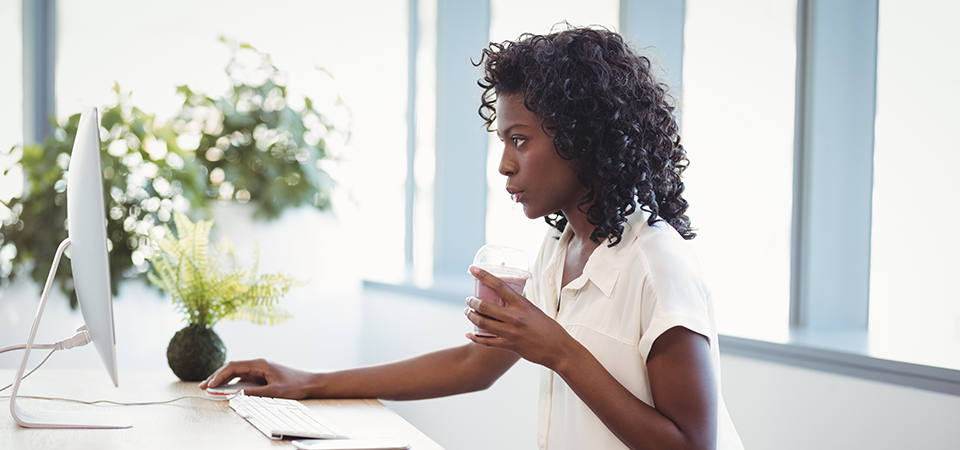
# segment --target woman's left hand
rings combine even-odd
[[[466,337],[477,344],[508,350],[529,361],[553,369],[571,347],[569,341],[574,340],[559,323],[549,317],[527,299],[497,277],[484,270],[471,266],[470,271],[473,276],[496,292],[504,302],[504,307],[475,297],[467,297],[465,315],[474,325],[495,335],[490,337],[467,333]]]

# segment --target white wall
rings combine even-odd
[[[730,355],[722,355],[722,379],[724,399],[747,449],[839,449],[901,450],[906,449],[958,449],[960,445],[960,397],[949,395]]]

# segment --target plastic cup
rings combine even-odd
[[[473,265],[482,269],[501,279],[517,293],[522,293],[526,283],[531,277],[528,267],[527,257],[521,250],[509,247],[492,245],[484,245],[476,254]],[[489,301],[501,306],[505,305],[503,299],[491,288],[479,280],[475,280],[475,297],[485,301]],[[496,337],[496,335],[486,330],[476,327],[474,332],[476,336]]]

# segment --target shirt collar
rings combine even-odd
[[[606,297],[610,297],[619,277],[622,266],[622,260],[630,253],[629,249],[635,242],[642,227],[646,226],[650,213],[643,210],[639,210],[629,216],[624,224],[624,229],[619,244],[609,248],[609,241],[602,242],[589,258],[584,268],[582,275],[570,283],[566,288],[573,289],[579,289],[586,285],[587,280],[593,282]],[[573,231],[566,227],[558,243],[565,253],[565,248]],[[551,261],[552,266],[560,263],[556,260],[560,252],[558,250]],[[562,267],[554,266],[558,273],[562,273]]]

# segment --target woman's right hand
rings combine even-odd
[[[308,397],[310,392],[310,384],[317,374],[291,368],[261,359],[254,360],[230,362],[218,370],[199,385],[200,389],[219,386],[228,382],[237,377],[242,381],[255,382],[264,386],[243,389],[246,395],[280,398],[297,399],[303,399]]]

